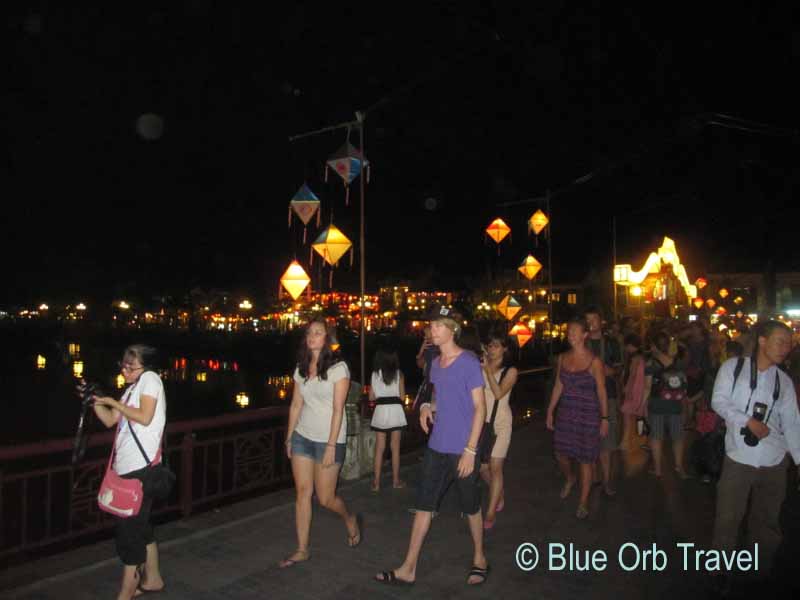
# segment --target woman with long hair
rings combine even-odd
[[[588,515],[588,500],[592,477],[592,465],[598,460],[601,439],[608,434],[608,408],[605,386],[605,370],[601,359],[594,355],[587,345],[589,327],[584,319],[574,318],[568,322],[567,335],[570,349],[559,355],[555,382],[547,412],[547,427],[555,432],[554,443],[557,460],[566,480],[560,494],[562,499],[567,499],[577,479],[572,471],[571,459],[579,463],[581,491],[576,517],[584,520]]]
[[[485,423],[489,423],[496,403],[497,407],[493,428],[496,438],[490,453],[489,462],[482,462],[480,474],[490,489],[489,501],[483,523],[484,529],[490,529],[494,526],[497,512],[501,512],[504,507],[504,491],[503,466],[510,444],[513,421],[512,412],[509,403],[511,391],[517,381],[518,373],[517,369],[511,366],[508,337],[501,332],[489,332],[485,353],[481,362],[485,385],[484,390],[487,415]]]
[[[331,347],[332,336],[324,319],[320,317],[308,322],[298,355],[297,365],[294,374],[294,386],[287,427],[286,452],[291,461],[296,490],[296,528],[298,543],[295,551],[278,564],[282,569],[310,559],[309,537],[312,514],[312,493],[316,493],[319,504],[342,517],[347,531],[346,544],[353,549],[361,543],[361,516],[349,513],[343,500],[335,493],[338,476],[345,457],[346,443],[346,421],[344,417],[344,408],[350,381],[348,366]]]
[[[407,426],[402,400],[405,395],[405,385],[403,373],[399,370],[399,358],[395,351],[378,350],[374,356],[369,397],[376,405],[371,422],[371,427],[376,433],[376,443],[374,465],[374,477],[371,490],[377,493],[380,489],[381,474],[388,436],[390,440],[393,482],[393,488],[400,489],[405,487],[405,483],[400,480],[399,472],[400,466],[400,445],[402,429]]]
[[[121,373],[127,386],[120,400],[105,396],[93,396],[95,414],[106,427],[117,427],[112,468],[121,478],[137,478],[144,483],[150,468],[161,461],[161,446],[166,420],[166,400],[162,380],[153,368],[156,350],[140,343],[126,347],[120,365]],[[145,493],[137,516],[117,519],[116,528],[116,550],[124,566],[119,600],[127,600],[143,593],[164,590],[164,582],[160,571],[159,554],[150,517],[153,498]]]
[[[636,429],[636,420],[647,416],[647,399],[645,395],[645,360],[643,355],[641,338],[635,334],[627,334],[624,340],[625,366],[623,374],[624,398],[620,409],[623,414],[623,436],[619,449],[628,450],[633,447],[633,439]]]

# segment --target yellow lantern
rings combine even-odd
[[[244,408],[249,406],[250,400],[246,393],[240,391],[236,396],[236,403],[240,408]]]
[[[37,368],[38,370],[42,370],[46,368],[46,359],[45,357],[41,355],[37,355]]]
[[[524,323],[518,323],[513,326],[509,332],[509,335],[515,338],[519,347],[523,347],[532,337],[533,333]]]
[[[734,303],[737,305],[741,305],[744,301],[744,300],[741,296],[737,296],[734,300]]]
[[[529,280],[536,276],[540,270],[541,270],[542,266],[536,258],[529,254],[524,260],[518,270],[521,273]]]
[[[497,311],[508,320],[512,320],[517,313],[521,310],[521,306],[517,300],[511,295],[506,295],[497,306]]]
[[[536,236],[549,224],[549,220],[545,213],[539,209],[531,216],[528,222],[529,230],[533,231]]]
[[[502,219],[496,218],[486,229],[486,233],[498,244],[510,233],[510,229]]]
[[[84,369],[84,365],[83,361],[78,360],[73,362],[73,374],[76,378],[80,378],[82,376]]]
[[[706,302],[708,308],[713,309],[716,304],[716,302],[713,298],[709,298]]]
[[[699,297],[696,297],[693,302],[694,306],[698,309],[702,308],[705,303],[704,299]]]
[[[614,283],[621,285],[630,285],[630,274],[633,267],[629,264],[620,264],[614,266]]]
[[[725,288],[721,288],[719,291],[719,296],[724,299],[729,295],[729,291]]]
[[[310,282],[309,277],[301,265],[294,259],[280,279],[280,283],[295,301],[308,286]]]
[[[703,289],[707,284],[707,280],[701,277],[696,280],[695,284],[698,289]]]
[[[351,242],[335,225],[331,225],[323,231],[312,245],[313,250],[317,252],[329,265],[334,266],[338,263],[340,259],[352,246]]]
[[[641,288],[642,287],[637,285],[630,288],[631,297],[632,296],[637,297],[641,297],[643,293],[643,289]]]

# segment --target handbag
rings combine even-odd
[[[111,467],[113,458],[116,452],[116,435],[114,445],[108,463],[107,468],[98,493],[98,507],[105,512],[123,518],[135,517],[139,513],[144,495],[142,482],[138,479],[132,478],[121,478]]]
[[[484,423],[479,440],[478,446],[481,463],[489,463],[491,457],[491,453],[495,444],[497,437],[494,427],[497,410],[500,400],[496,398],[494,403],[489,423]],[[502,372],[497,385],[501,383],[509,367],[505,367]]]
[[[147,495],[160,500],[164,499],[168,497],[176,480],[176,476],[168,467],[163,456],[161,444],[154,460],[155,464],[151,463],[140,442],[129,420],[128,424],[134,439],[147,465],[143,481],[143,492]],[[163,434],[162,436],[162,446],[163,444]]]

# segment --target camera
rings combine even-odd
[[[749,446],[753,447],[757,446],[760,440],[747,426],[741,428],[740,433],[744,438],[745,443]],[[756,402],[753,408],[753,413],[752,417],[758,421],[763,423],[767,408],[767,404]]]
[[[101,396],[105,394],[99,384],[82,382],[77,388],[77,390],[82,399],[83,404],[86,406],[93,406],[92,396]]]

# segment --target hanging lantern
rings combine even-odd
[[[310,281],[309,277],[301,265],[294,259],[280,279],[280,283],[295,301],[309,285]]]
[[[335,266],[343,255],[353,246],[351,242],[335,225],[331,225],[323,231],[312,245],[312,249],[318,253],[329,265]]]
[[[744,300],[741,296],[737,296],[734,300],[733,302],[737,305],[741,305],[744,301]]]
[[[289,227],[291,227],[292,213],[293,211],[304,225],[303,234],[303,243],[306,243],[306,233],[307,225],[316,212],[317,216],[317,228],[320,224],[320,199],[312,192],[305,182],[289,202]]]
[[[709,298],[706,302],[706,305],[709,307],[707,308],[713,309],[715,305],[716,307],[716,302],[713,298]]]
[[[703,289],[707,284],[707,280],[701,277],[696,280],[695,284],[698,289]]]
[[[42,370],[46,368],[46,359],[45,357],[41,355],[37,355],[36,364],[38,370]]]
[[[518,323],[513,326],[509,332],[510,336],[515,338],[519,348],[523,347],[532,337],[533,333],[529,327],[522,323]]]
[[[729,291],[725,288],[721,288],[719,291],[719,296],[723,299],[724,299],[729,295]]]
[[[511,230],[501,218],[497,218],[486,228],[486,232],[495,242],[498,246],[498,256],[500,252],[499,245],[506,236],[508,236]]]
[[[320,235],[312,245],[312,249],[310,261],[313,263],[313,251],[317,252],[327,263],[333,267],[337,265],[342,256],[349,250],[351,250],[350,260],[352,265],[352,244],[348,238],[337,228],[333,225],[329,225]],[[331,270],[329,274],[329,286],[332,286],[332,281],[333,271]]]
[[[545,213],[539,209],[532,215],[528,221],[528,225],[529,231],[533,231],[535,235],[539,235],[544,228],[549,224],[549,220]]]
[[[497,311],[507,320],[512,320],[517,313],[521,310],[521,306],[517,300],[511,295],[506,295],[497,306]]]
[[[361,151],[354,147],[348,140],[342,147],[329,157],[326,164],[325,179],[327,181],[328,168],[333,169],[342,179],[344,183],[346,191],[346,205],[349,205],[349,187],[353,180],[361,174],[362,170],[366,169],[367,173],[367,184],[369,181],[369,162],[364,156]]]
[[[698,310],[702,308],[705,303],[704,299],[699,297],[698,297],[693,300],[694,307],[698,309]]]
[[[721,306],[717,308],[716,313],[717,314],[721,316],[723,316],[727,314],[727,310],[723,307]]]
[[[538,273],[541,270],[542,266],[536,258],[529,254],[524,260],[518,270],[525,277],[529,280],[532,280]]]
[[[620,265],[615,265],[613,273],[614,281],[617,284],[625,286],[631,285],[630,276],[633,267],[629,264],[618,264]]]

